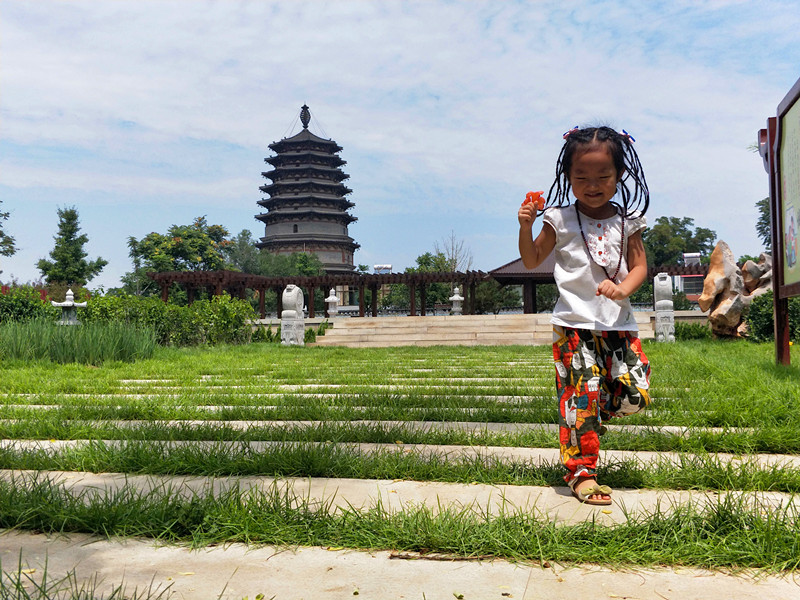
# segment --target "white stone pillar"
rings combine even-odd
[[[656,275],[653,286],[654,292],[654,304],[656,316],[655,331],[655,339],[659,342],[675,342],[675,336],[673,292],[671,277],[666,273],[663,272]]]
[[[281,314],[281,345],[304,345],[305,332],[304,319],[304,299],[302,289],[293,284],[289,284],[284,290],[282,296],[282,300],[283,310]]]

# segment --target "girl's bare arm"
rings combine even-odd
[[[551,226],[545,223],[534,241],[532,234],[533,223],[536,218],[536,207],[532,203],[521,206],[518,212],[518,220],[520,225],[519,236],[519,251],[524,266],[529,269],[539,266],[554,249],[556,239],[554,231]]]

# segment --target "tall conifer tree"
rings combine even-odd
[[[54,249],[49,253],[52,260],[40,259],[37,263],[37,267],[41,272],[47,283],[60,282],[71,284],[84,285],[101,271],[109,263],[100,257],[92,261],[86,261],[87,254],[83,248],[89,239],[86,234],[79,234],[80,229],[78,213],[75,206],[63,209],[58,209],[59,223],[57,233],[54,237],[55,243]]]

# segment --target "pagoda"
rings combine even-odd
[[[354,204],[345,198],[353,191],[341,183],[350,177],[340,169],[347,163],[337,155],[343,149],[333,140],[320,138],[308,130],[311,116],[308,106],[301,107],[300,119],[303,127],[298,134],[268,145],[275,155],[264,160],[274,168],[261,174],[272,182],[261,186],[260,190],[269,196],[257,202],[267,211],[254,217],[265,224],[265,233],[256,246],[274,253],[289,254],[297,252],[316,253],[327,274],[354,272],[354,251],[360,247],[348,234],[348,225],[358,219],[347,212]]]

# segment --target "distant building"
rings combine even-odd
[[[300,118],[304,129],[297,134],[268,145],[275,155],[264,160],[274,168],[261,174],[272,182],[258,188],[270,197],[257,201],[267,212],[254,216],[265,225],[264,235],[255,245],[274,253],[285,254],[304,252],[315,253],[328,274],[354,272],[354,253],[360,246],[348,234],[348,225],[358,219],[346,212],[356,205],[345,198],[353,191],[341,183],[350,177],[339,168],[347,163],[337,155],[343,149],[333,141],[321,138],[309,131],[308,127],[311,117],[308,105],[301,108]]]
[[[392,264],[379,264],[373,266],[373,274],[388,274],[392,273]]]
[[[701,274],[690,274],[688,275],[679,275],[673,277],[673,284],[675,291],[683,292],[690,301],[696,302],[702,293],[705,276]],[[701,266],[701,253],[683,253],[683,265],[687,267]]]

